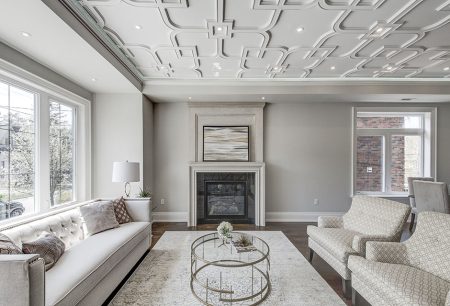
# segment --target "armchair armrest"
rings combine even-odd
[[[388,263],[397,264],[408,264],[408,257],[407,248],[404,243],[392,242],[368,242],[366,249],[366,259],[373,261]]]
[[[392,241],[392,237],[376,235],[365,235],[359,234],[354,236],[352,243],[352,248],[356,251],[362,256],[365,256],[366,252],[366,243],[370,241],[386,241],[384,242]]]
[[[0,286],[1,290],[0,297],[0,305],[4,305],[17,306],[21,305],[42,306],[45,304],[45,269],[44,260],[35,254],[20,254],[16,255],[0,255]]]
[[[323,228],[342,228],[343,226],[343,218],[338,216],[319,216],[318,219],[318,227]]]
[[[151,199],[149,198],[138,198],[134,199],[125,199],[126,206],[127,210],[131,217],[134,221],[146,222],[150,222],[152,221],[151,214],[152,209],[151,208]]]

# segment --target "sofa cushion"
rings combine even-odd
[[[363,283],[370,289],[370,293],[358,292],[371,301],[370,295],[382,296],[384,300],[390,301],[390,305],[418,305],[422,306],[441,305],[445,304],[446,297],[450,289],[450,283],[430,273],[410,266],[404,265],[383,263],[371,261],[357,256],[350,256],[348,263],[348,268],[352,271],[352,275]],[[379,299],[379,297],[374,297],[373,300]]]
[[[98,202],[95,202],[91,204],[80,207],[80,211],[85,223],[89,235],[93,235],[103,231],[118,227],[119,225],[115,215],[113,203],[109,201],[102,201]]]
[[[14,242],[7,236],[1,233],[0,234],[0,254],[22,254],[22,252],[20,248],[14,244]]]
[[[340,228],[319,228],[315,226],[307,226],[307,232],[308,236],[334,256],[340,261],[344,263],[347,261],[349,255],[358,253],[352,248],[352,243],[354,236],[359,233],[352,231]]]
[[[117,228],[94,235],[89,237],[80,243],[66,251],[55,266],[46,273],[46,305],[75,305],[99,282],[136,246],[150,233],[150,223],[146,222],[133,222],[124,224]]]
[[[131,222],[133,221],[129,215],[127,210],[125,201],[123,197],[118,198],[120,199],[116,199],[112,201],[115,215],[118,222],[120,224]]]
[[[30,242],[24,242],[22,246],[23,253],[28,254],[39,254],[40,257],[44,259],[46,271],[52,268],[63,254],[65,250],[65,246],[64,242],[53,234],[48,232],[43,232],[38,239],[34,240]]]

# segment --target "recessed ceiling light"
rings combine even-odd
[[[92,83],[93,82],[96,82],[97,80],[97,79],[93,77],[94,78],[91,78]]]
[[[444,71],[446,71],[450,70],[450,67],[447,67],[443,68]]]
[[[263,97],[261,97],[262,100],[266,100],[265,99],[264,95]]]
[[[376,32],[379,33],[383,31],[384,29],[380,27],[380,28],[377,29]]]
[[[192,98],[193,97],[188,97],[188,100],[191,100]]]
[[[305,29],[303,27],[299,27],[296,29],[297,32],[301,32]]]
[[[337,68],[335,66],[331,66],[330,68],[331,70],[335,70]]]
[[[217,31],[222,31],[224,29],[221,27],[217,27]]]
[[[392,70],[394,68],[391,66],[387,66],[386,69],[388,70]]]
[[[142,29],[142,26],[140,25],[135,25],[135,29],[140,30]]]
[[[27,32],[21,32],[21,35],[25,37],[31,37],[31,34]]]

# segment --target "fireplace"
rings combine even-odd
[[[233,173],[219,172],[215,173],[212,172],[208,173],[198,173],[197,178],[197,224],[218,223],[222,221],[229,221],[235,223],[255,223],[255,196],[254,192],[255,184],[255,177],[254,173]]]

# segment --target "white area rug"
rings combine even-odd
[[[112,301],[110,305],[168,305],[173,306],[180,305],[202,305],[192,294],[190,288],[190,251],[191,243],[197,238],[209,232],[201,231],[168,231],[163,235],[138,268]],[[271,263],[270,276],[272,287],[271,295],[261,305],[281,306],[320,305],[345,305],[341,299],[295,247],[281,231],[248,231],[247,233],[257,236],[266,241],[270,248],[270,259]]]

